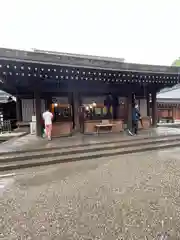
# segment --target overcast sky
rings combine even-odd
[[[1,22],[0,35],[0,47],[7,47],[25,49],[36,48],[64,52],[86,54],[113,57],[125,58],[126,61],[130,62],[169,65],[180,55],[180,0],[0,0],[0,7],[1,11],[0,18]]]

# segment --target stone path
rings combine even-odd
[[[23,135],[21,134],[25,134],[25,132],[7,132],[3,133],[0,133],[0,137],[17,137]]]
[[[98,161],[94,160],[86,162],[69,163],[48,167],[35,168],[14,172],[15,176],[8,175],[0,176],[0,239],[5,239],[9,240],[13,239],[54,240],[121,240],[128,240],[133,239],[142,240],[146,239],[150,240],[157,239],[158,234],[169,233],[169,239],[180,239],[180,203],[179,199],[180,167],[180,163],[179,158],[180,152],[179,148],[170,150],[151,152],[144,154],[139,154],[127,155],[122,157],[108,158]]]
[[[37,147],[41,145],[42,140],[37,138],[36,136],[28,134],[28,135],[23,136],[18,138],[13,138],[8,141],[1,144],[0,145],[0,152],[8,152],[15,151],[23,149],[27,149],[32,147],[33,149],[35,146]]]
[[[5,141],[9,140],[13,138],[24,136],[26,133],[27,132],[7,132],[3,133],[0,133],[0,143],[1,141]]]

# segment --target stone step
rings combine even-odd
[[[127,144],[132,144],[138,141],[148,140],[151,141],[159,139],[170,139],[176,137],[180,137],[180,134],[167,134],[169,135],[164,134],[163,135],[149,136],[129,136],[120,138],[112,141],[112,140],[107,138],[107,140],[102,141],[98,140],[98,136],[97,135],[97,139],[88,143],[82,144],[76,144],[75,142],[67,144],[68,145],[62,146],[61,147],[60,142],[59,142],[58,146],[56,140],[54,143],[53,141],[48,144],[51,146],[33,148],[20,150],[12,151],[4,151],[6,152],[1,151],[0,156],[2,158],[9,156],[13,156],[19,154],[25,154],[29,153],[29,154],[33,153],[34,154],[35,152],[39,154],[40,152],[44,152],[52,150],[58,150],[73,149],[77,149],[77,147],[98,146],[109,143],[110,144],[115,144],[117,143],[122,144],[129,143]],[[70,143],[72,139],[70,137]]]
[[[149,151],[156,150],[171,148],[179,147],[179,141],[174,141],[176,142],[166,142],[160,143],[154,142],[150,144],[146,145],[142,144],[138,146],[127,146],[122,148],[112,149],[111,150],[103,149],[99,151],[90,152],[86,152],[78,154],[71,154],[71,153],[64,156],[60,156],[34,159],[34,158],[27,160],[10,162],[6,163],[0,163],[0,171],[8,171],[23,168],[42,166],[60,163],[77,161],[84,160],[96,159],[99,160],[102,158],[128,154],[133,153]]]
[[[0,163],[3,163],[17,161],[25,161],[33,159],[45,158],[63,156],[65,157],[70,154],[75,155],[85,153],[92,153],[94,152],[111,150],[122,149],[129,147],[133,147],[146,146],[150,144],[152,145],[155,144],[167,143],[169,142],[171,143],[180,141],[180,136],[173,136],[175,137],[170,137],[154,139],[145,139],[137,140],[132,142],[128,142],[122,143],[123,142],[108,143],[108,142],[101,144],[96,145],[80,146],[76,147],[76,148],[72,147],[55,149],[45,149],[44,151],[36,152],[17,153],[13,153],[5,155],[0,156]]]

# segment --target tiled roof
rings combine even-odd
[[[32,63],[42,63],[50,65],[62,65],[76,67],[83,67],[105,69],[133,72],[155,73],[160,74],[173,74],[178,75],[180,72],[180,67],[168,66],[151,65],[143,64],[128,63],[123,61],[124,59],[98,57],[96,56],[92,56],[73,54],[50,52],[38,50],[32,51],[25,51],[12,49],[0,48],[0,60],[10,60]]]
[[[179,99],[180,101],[180,88],[179,86],[175,88],[170,90],[170,89],[166,91],[163,92],[163,91],[157,94],[157,99],[170,99],[168,100]]]

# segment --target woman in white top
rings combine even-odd
[[[48,110],[46,110],[43,114],[43,116],[45,127],[46,134],[48,138],[48,140],[51,140],[52,126],[52,122],[53,114]]]

